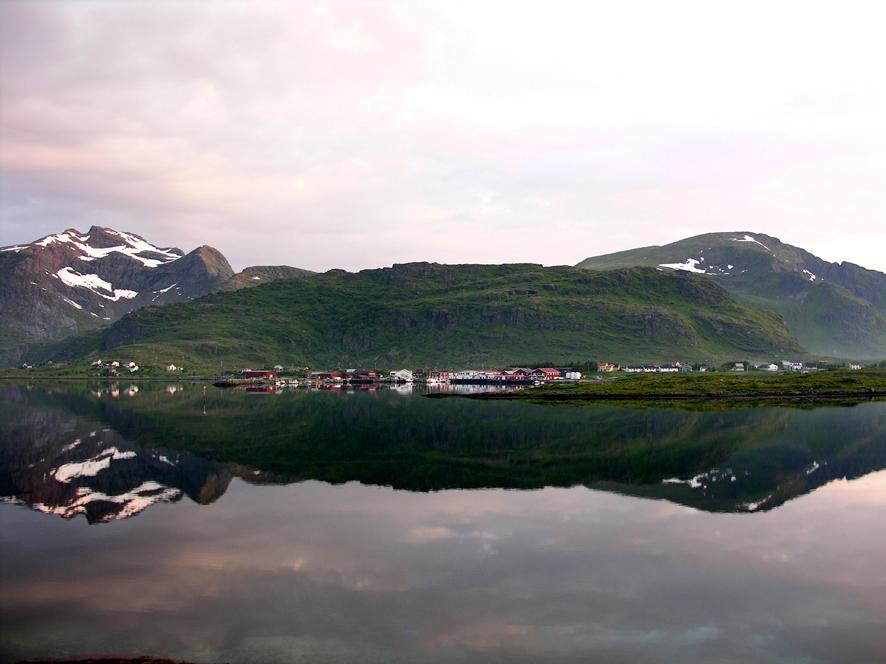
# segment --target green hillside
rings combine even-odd
[[[701,235],[662,246],[645,247],[587,259],[579,263],[576,267],[598,270],[644,266],[695,272],[717,282],[749,306],[768,309],[782,316],[792,334],[811,352],[825,356],[864,359],[886,358],[886,274],[848,263],[831,263],[768,235],[741,231]]]
[[[223,293],[215,293],[185,304],[139,310],[98,333],[67,342],[48,354],[58,360],[111,354],[153,367],[168,361],[205,371],[277,364],[318,367],[430,367],[499,366],[542,359],[565,362],[583,358],[625,362],[772,358],[803,353],[777,315],[738,304],[722,287],[696,275],[645,268],[592,272],[567,267],[545,268],[535,265],[445,265],[418,263],[352,273],[338,271]]]
[[[227,292],[262,285],[274,281],[284,279],[294,279],[315,274],[311,271],[284,265],[278,266],[251,266],[234,275],[218,286],[215,290]]]

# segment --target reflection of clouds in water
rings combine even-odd
[[[188,502],[153,508],[136,520],[100,530],[7,508],[3,551],[4,641],[20,626],[39,641],[45,633],[69,634],[81,627],[80,647],[101,650],[102,643],[119,638],[145,653],[166,642],[164,654],[197,659],[235,659],[268,648],[279,655],[281,643],[292,643],[315,656],[360,659],[352,654],[366,649],[390,658],[455,660],[470,656],[513,655],[525,660],[598,657],[677,661],[727,656],[735,661],[817,657],[826,660],[870,660],[886,617],[882,563],[886,535],[879,526],[886,500],[886,471],[851,482],[837,482],[771,512],[756,515],[710,514],[671,504],[575,488],[534,491],[452,491],[418,494],[352,484],[333,486],[312,482],[284,487],[255,487],[236,480],[221,503],[201,507]],[[26,618],[40,613],[39,624]]]

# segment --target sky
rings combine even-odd
[[[743,230],[767,233],[833,261],[846,260],[886,272],[886,43],[881,34],[886,11],[873,2],[521,2],[517,0],[425,0],[286,2],[129,0],[125,2],[0,1],[0,245],[19,244],[71,226],[84,231],[95,224],[138,233],[155,244],[188,250],[205,243],[222,250],[236,269],[255,264],[286,264],[312,269],[360,269],[413,261],[572,264],[593,255],[676,240],[703,232]]]

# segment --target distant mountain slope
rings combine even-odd
[[[188,300],[204,294],[233,275],[233,271],[224,256],[212,247],[202,246],[187,254],[176,248],[160,248],[135,234],[94,226],[85,234],[72,228],[30,243],[0,249],[0,365],[16,361],[28,346],[107,324],[140,307]]]
[[[748,232],[703,234],[663,246],[652,246],[585,259],[577,267],[600,270],[638,266],[649,266],[701,274],[716,281],[747,304],[772,310],[782,315],[791,331],[808,350],[821,355],[870,359],[886,357],[886,274],[848,263],[831,263],[768,235]]]
[[[243,365],[378,366],[495,366],[521,361],[593,358],[621,361],[709,360],[713,358],[782,357],[803,352],[777,315],[738,304],[720,286],[694,275],[639,267],[598,273],[566,267],[546,268],[535,265],[445,265],[418,263],[352,273],[334,271],[298,280],[284,280],[253,288],[208,295],[195,302],[134,312],[103,331],[57,350],[57,358],[111,353],[147,364],[169,360],[217,372],[222,363],[229,369]]]
[[[283,279],[294,279],[316,274],[308,270],[283,265],[281,266],[252,266],[246,268],[218,286],[215,290],[222,291],[233,291],[242,288],[248,288]]]

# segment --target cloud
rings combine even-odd
[[[886,56],[872,17],[847,10],[838,16],[817,5],[746,3],[740,13],[706,3],[596,3],[448,2],[102,2],[55,3],[10,1],[0,5],[0,228],[4,244],[29,240],[62,227],[107,223],[140,233],[161,244],[187,248],[208,242],[220,248],[238,266],[280,262],[311,268],[362,268],[412,260],[571,263],[593,254],[679,239],[686,232],[749,229],[769,233],[826,257],[883,269],[886,162],[886,88],[877,66]]]

